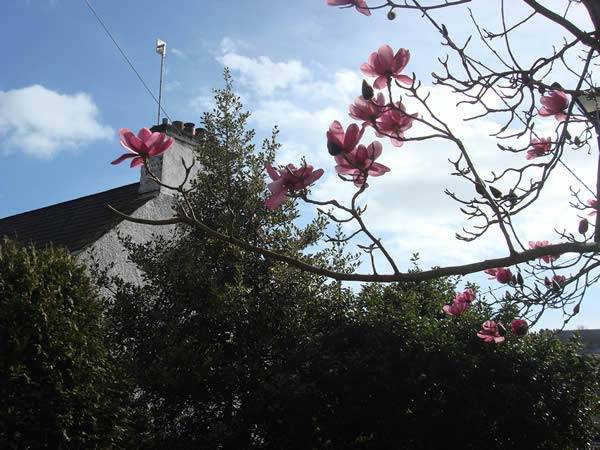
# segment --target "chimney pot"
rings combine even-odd
[[[184,131],[185,133],[190,135],[194,135],[195,128],[195,124],[190,122],[184,124]]]
[[[172,126],[178,130],[183,130],[183,128],[184,126],[182,121],[173,121]]]
[[[162,121],[162,125],[168,125],[168,122],[169,124],[168,118],[163,118]]]
[[[195,129],[195,136],[200,138],[204,136],[205,130],[203,128],[199,127]]]

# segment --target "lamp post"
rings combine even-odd
[[[164,63],[166,52],[166,42],[163,41],[159,39],[156,41],[155,52],[161,56],[160,77],[159,87],[158,108],[157,121],[157,125],[160,125],[161,106],[162,100],[163,71]]]

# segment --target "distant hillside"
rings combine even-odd
[[[584,346],[584,353],[589,354],[600,354],[600,329],[584,329],[582,330],[564,330],[560,333],[559,338],[561,341],[565,341],[571,338],[576,333],[580,335],[582,339]]]

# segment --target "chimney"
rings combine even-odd
[[[190,122],[188,122],[184,124],[184,132],[186,135],[193,136],[195,132],[195,124]]]
[[[194,123],[188,122],[184,124],[182,121],[173,121],[171,125],[167,119],[163,119],[162,123],[150,129],[154,132],[161,132],[172,138],[174,142],[170,148],[164,154],[149,159],[148,164],[150,171],[156,176],[165,184],[172,186],[179,186],[183,181],[185,177],[185,170],[182,163],[182,158],[188,167],[193,160],[194,151],[204,138],[204,130],[201,128],[196,128]],[[175,195],[174,191],[158,185],[151,177],[144,167],[142,166],[140,180],[139,193],[154,192],[159,192],[162,194]],[[199,168],[195,165],[188,179],[187,184],[189,186],[190,179],[192,179]]]

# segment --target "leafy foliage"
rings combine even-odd
[[[6,239],[0,242],[0,399],[0,442],[11,448],[106,448],[121,443],[127,432],[127,418],[125,409],[120,404],[120,387],[115,366],[110,362],[104,340],[103,307],[85,272],[65,250],[53,249],[37,250],[32,247],[22,247]]]

